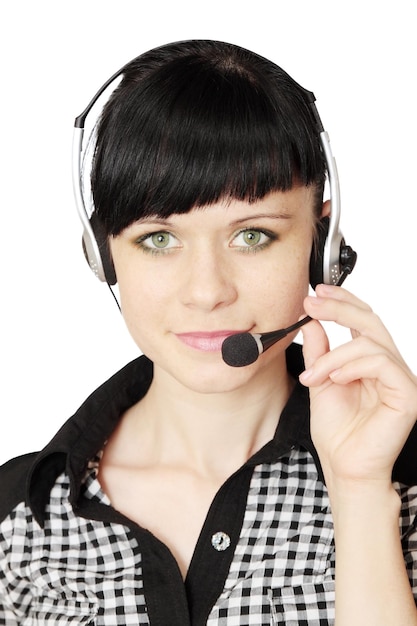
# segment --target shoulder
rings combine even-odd
[[[26,493],[27,478],[30,472],[38,453],[34,452],[10,460],[0,467],[0,482],[1,488],[0,511],[0,522],[21,502],[25,501]]]

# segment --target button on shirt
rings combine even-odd
[[[274,438],[223,484],[213,501],[201,531],[185,582],[169,549],[153,535],[113,509],[96,476],[98,454],[124,412],[146,393],[152,378],[152,363],[141,356],[98,389],[63,427],[42,453],[22,456],[1,467],[0,542],[0,623],[9,626],[72,624],[106,625],[197,626],[292,625],[321,626],[334,623],[334,585],[335,563],[333,528],[328,497],[317,455],[310,438],[308,391],[298,384],[281,415]],[[417,594],[417,488],[417,476],[413,434],[396,465],[394,478],[403,503],[399,524],[410,582]],[[288,365],[295,377],[303,367],[299,347],[294,345],[287,352]]]

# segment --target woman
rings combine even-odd
[[[417,380],[404,363],[384,326],[367,305],[337,285],[321,284],[322,240],[327,232],[330,204],[322,199],[327,165],[310,95],[271,62],[228,43],[191,40],[154,49],[125,66],[121,82],[105,106],[98,126],[91,178],[95,210],[87,227],[98,242],[103,274],[110,284],[119,283],[121,311],[131,334],[143,354],[97,390],[40,454],[15,459],[1,469],[6,492],[1,508],[0,624],[142,624],[185,625],[356,624],[417,624],[413,590],[417,593],[416,471],[406,443],[417,417]],[[222,359],[222,343],[231,335],[287,328],[306,313],[312,320],[303,325],[303,356],[292,331],[249,364],[232,368]],[[352,341],[331,351],[320,320],[331,320],[352,330]],[[315,297],[308,295],[309,281],[317,288]],[[87,233],[84,245],[88,258],[90,245]]]

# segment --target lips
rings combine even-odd
[[[215,352],[220,351],[223,341],[229,336],[246,331],[226,330],[220,330],[222,331],[210,332],[201,332],[181,333],[176,335],[179,340],[188,346],[204,352]]]

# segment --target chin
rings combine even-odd
[[[224,376],[221,378],[208,377],[204,379],[192,380],[178,380],[179,383],[193,393],[201,395],[212,396],[224,394],[230,394],[242,389],[242,387],[248,384],[248,377],[237,376],[230,376],[227,381]]]
[[[264,375],[268,375],[273,370],[274,379],[278,374],[278,370],[283,362],[285,368],[285,356],[283,360],[277,355],[273,355],[271,349],[271,354],[262,356],[253,364],[242,367],[232,367],[224,363],[220,355],[213,356],[210,363],[207,359],[193,360],[189,362],[184,358],[176,360],[175,364],[170,364],[157,359],[154,360],[155,368],[155,375],[166,381],[182,387],[194,393],[208,395],[232,393],[259,381]]]

